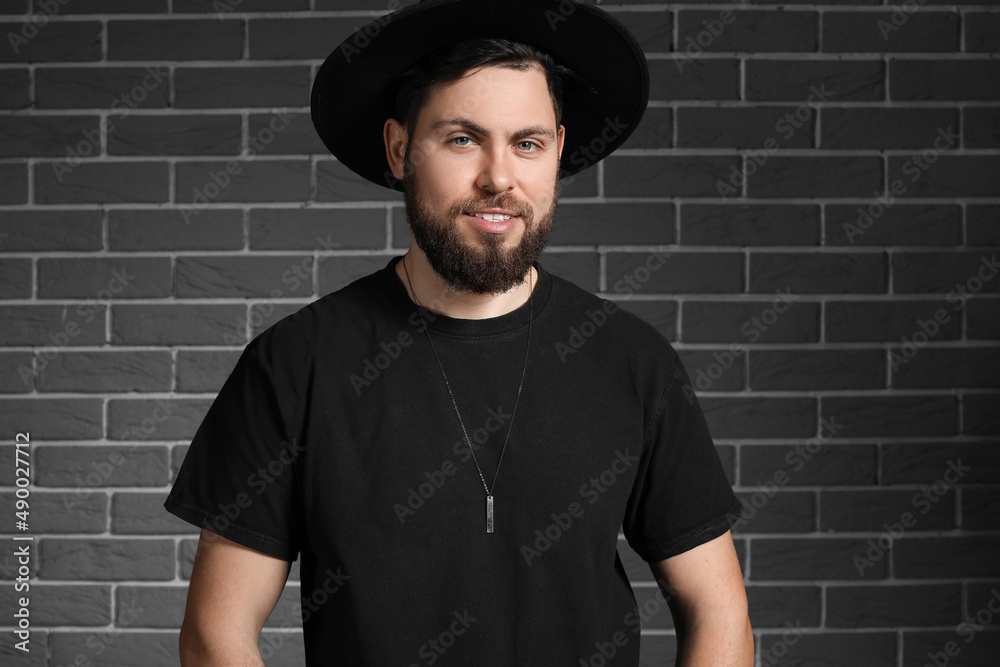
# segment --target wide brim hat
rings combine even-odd
[[[314,81],[311,97],[312,121],[325,146],[348,168],[373,183],[401,191],[403,183],[393,176],[386,159],[383,132],[384,121],[395,116],[394,100],[401,77],[426,54],[454,41],[478,38],[504,38],[533,45],[547,52],[575,74],[564,83],[562,124],[567,128],[559,174],[561,179],[594,165],[623,144],[637,127],[648,103],[649,77],[645,54],[627,27],[601,9],[572,0],[425,0],[374,20],[343,41],[323,63]]]

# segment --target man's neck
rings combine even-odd
[[[432,268],[422,251],[414,244],[394,269],[409,294],[411,299],[431,312],[457,319],[485,319],[499,316],[512,312],[527,302],[531,290],[538,282],[537,272],[533,267],[525,276],[523,282],[506,292],[498,294],[477,294],[452,289]]]

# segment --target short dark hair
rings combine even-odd
[[[558,126],[561,122],[563,105],[563,88],[565,80],[572,75],[570,70],[557,62],[550,54],[532,45],[501,38],[481,38],[455,42],[433,51],[425,56],[400,77],[400,83],[396,93],[394,118],[405,125],[409,136],[413,136],[419,115],[426,104],[434,88],[457,81],[469,73],[486,67],[495,66],[525,71],[534,67],[540,67],[545,74]]]

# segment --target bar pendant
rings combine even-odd
[[[493,495],[487,495],[486,500],[486,533],[494,533],[494,510]]]

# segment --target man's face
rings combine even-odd
[[[558,168],[564,131],[556,125],[555,114],[544,73],[535,67],[525,71],[489,66],[432,92],[406,147],[405,201],[408,218],[418,245],[436,272],[454,289],[479,294],[499,294],[520,284],[548,241],[558,197]]]

